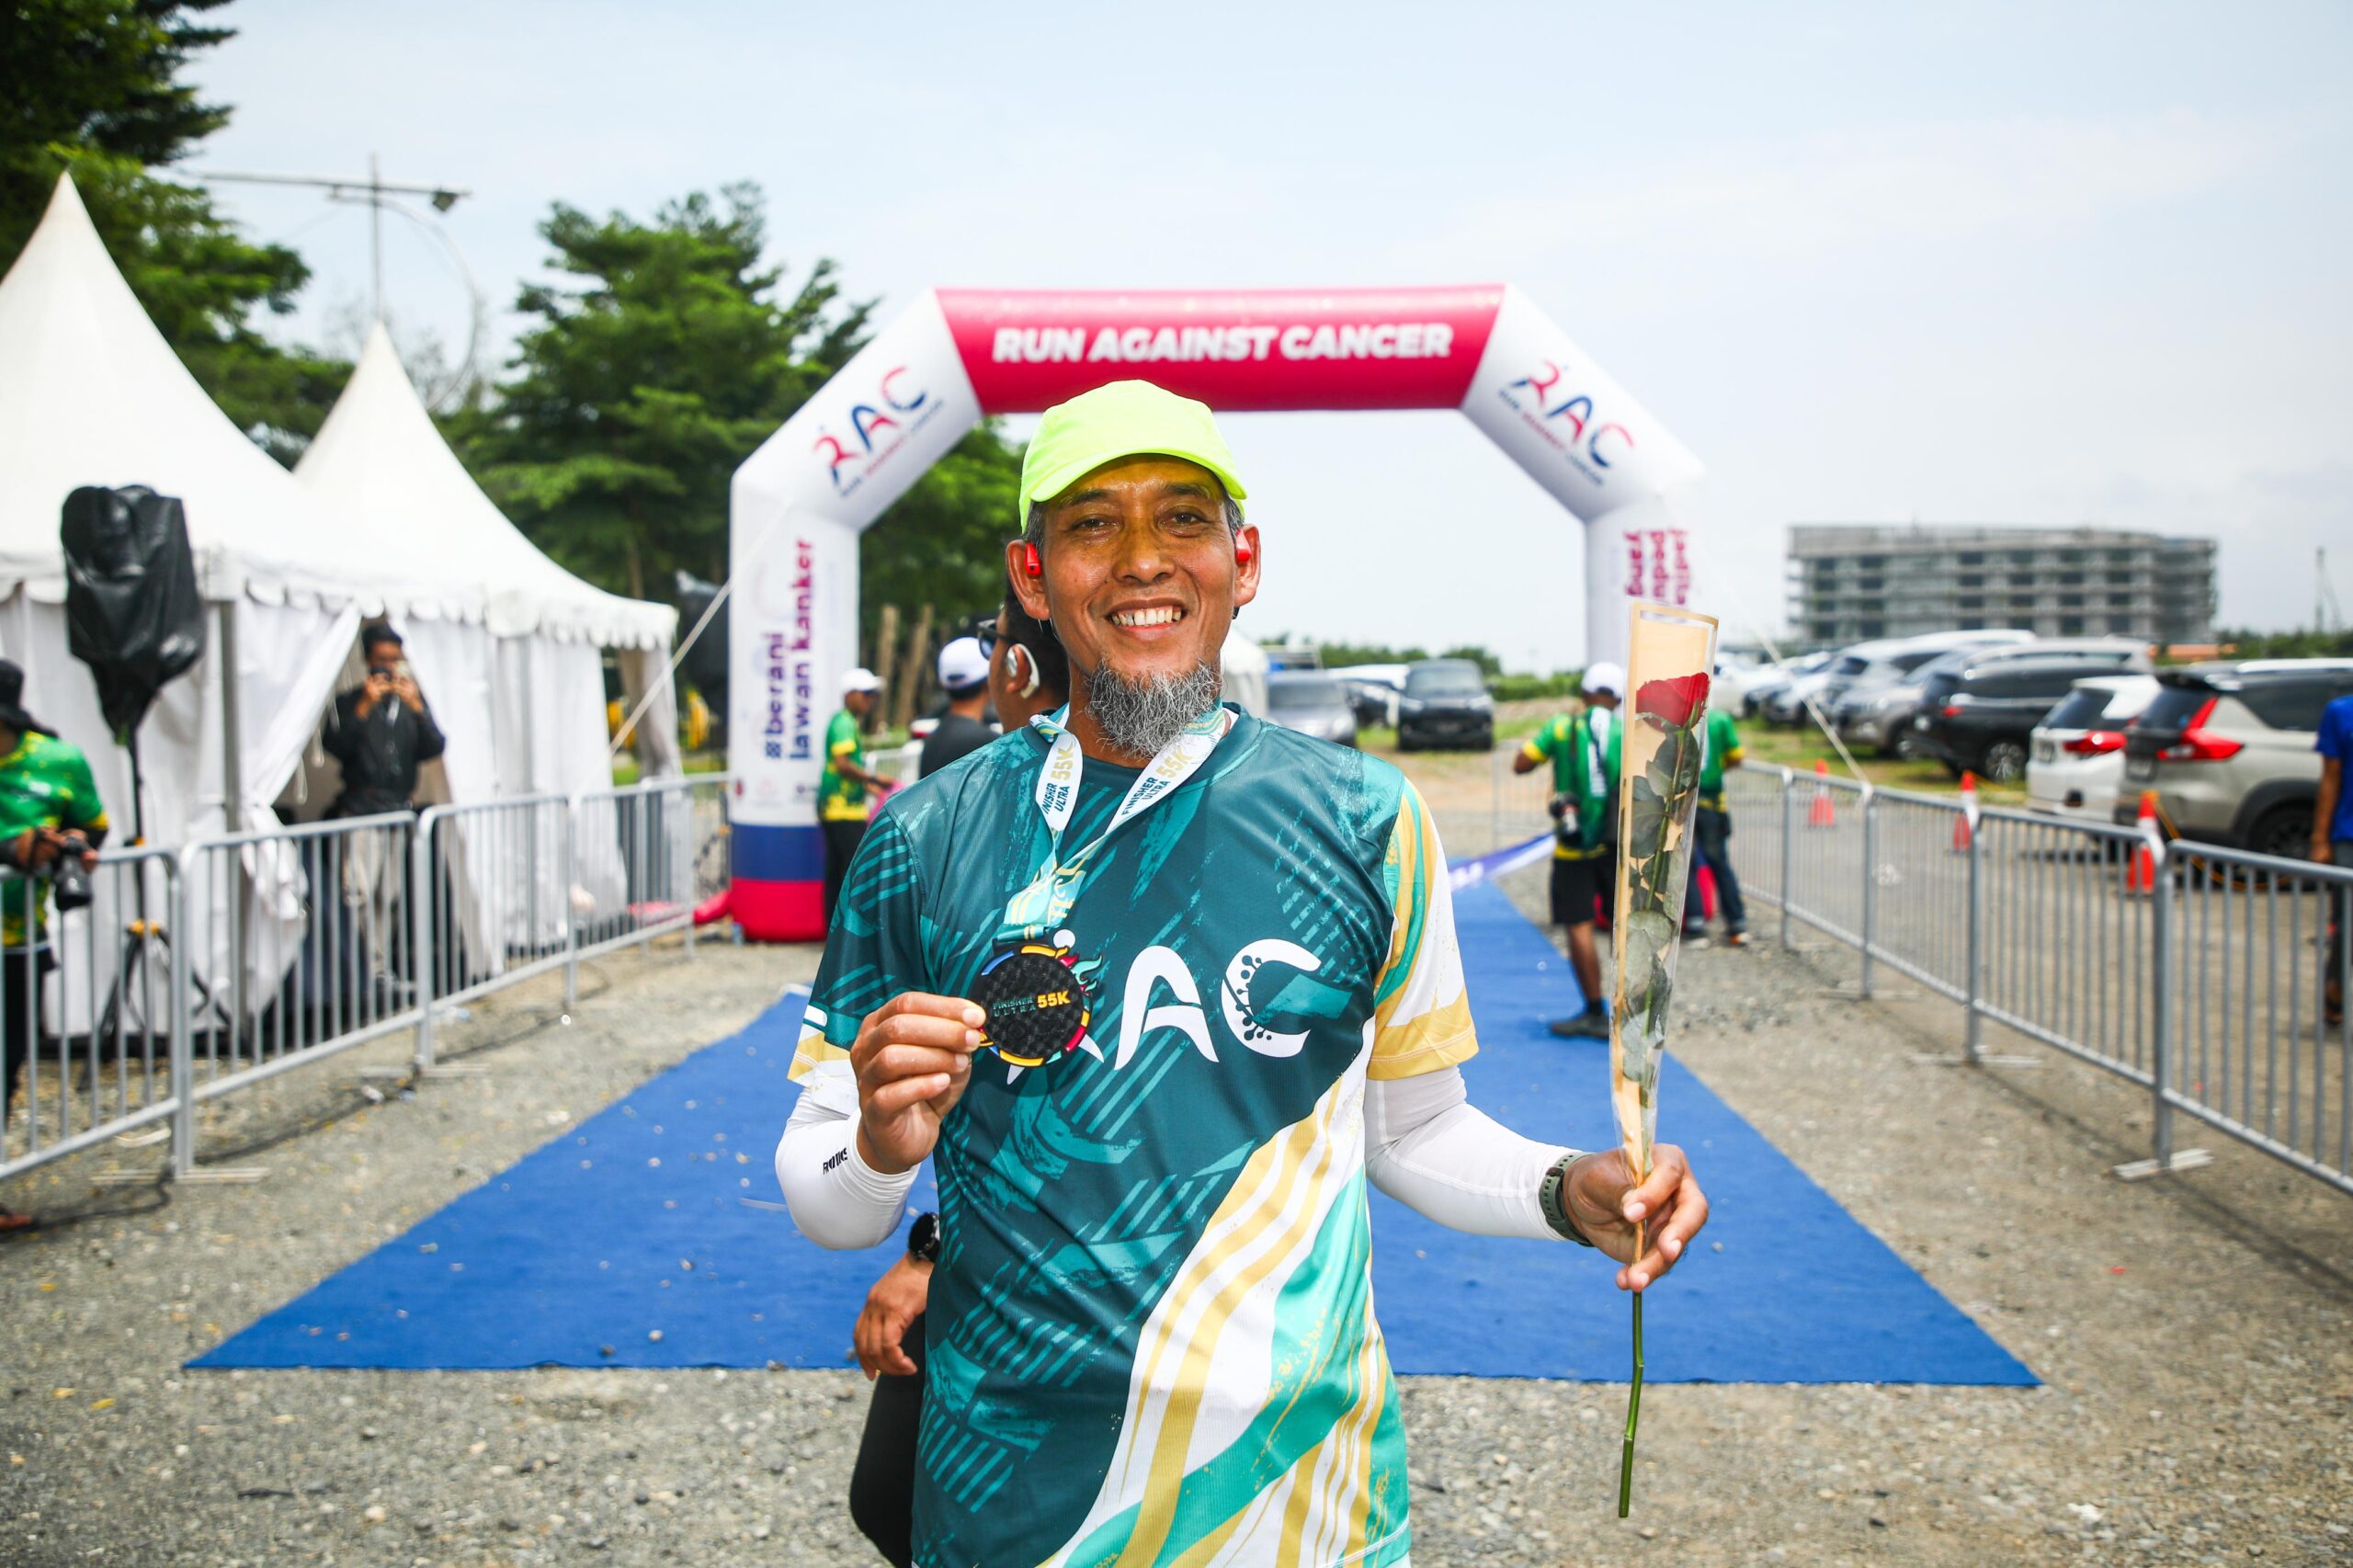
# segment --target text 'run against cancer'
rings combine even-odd
[[[1000,327],[992,335],[992,360],[998,363],[1111,362],[1117,363],[1264,361],[1274,356],[1291,360],[1416,358],[1445,358],[1451,355],[1454,328],[1443,322],[1381,322],[1348,324],[1100,327],[1090,334],[1086,327]]]

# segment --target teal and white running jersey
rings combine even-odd
[[[926,1312],[927,1375],[915,1508],[915,1561],[926,1565],[1223,1563],[1290,1568],[1399,1563],[1408,1551],[1406,1468],[1399,1403],[1371,1301],[1362,1103],[1366,1082],[1441,1070],[1475,1051],[1442,858],[1426,808],[1395,767],[1243,715],[1196,774],[1100,849],[1067,921],[1082,960],[1097,960],[1089,1035],[1074,1051],[1026,1072],[983,1054],[936,1152],[944,1233]],[[897,794],[880,815],[851,866],[791,1073],[810,1091],[855,1108],[846,1054],[865,1016],[899,991],[966,994],[987,958],[1006,904],[1046,859],[1049,838],[1032,793],[1046,742],[1025,728]],[[1065,844],[1092,841],[1137,774],[1089,759]]]

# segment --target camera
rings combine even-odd
[[[61,915],[87,907],[95,899],[89,873],[81,858],[90,847],[85,838],[78,834],[67,834],[58,854],[41,872],[51,883],[53,901]]]

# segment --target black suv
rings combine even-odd
[[[1404,752],[1425,746],[1450,746],[1489,751],[1494,745],[1493,707],[1480,665],[1468,660],[1431,660],[1415,663],[1408,668],[1397,706],[1398,749]]]
[[[2059,657],[2042,661],[2013,657],[1985,665],[1938,672],[1924,686],[1918,725],[1922,749],[1956,776],[1971,769],[1990,781],[2010,783],[2024,777],[2032,731],[2057,702],[2068,696],[2075,679],[2118,674],[2117,663]]]

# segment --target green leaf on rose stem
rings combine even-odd
[[[1643,775],[1662,799],[1672,799],[1678,751],[1688,745],[1688,738],[1669,730],[1660,747],[1654,752],[1645,767]]]
[[[1697,789],[1700,771],[1702,746],[1695,736],[1687,731],[1682,737],[1683,742],[1676,760],[1675,789],[1670,797],[1677,800]]]
[[[1644,994],[1645,1035],[1663,1040],[1668,1005],[1671,997],[1674,983],[1663,954],[1658,960]]]
[[[1664,954],[1671,949],[1677,937],[1675,924],[1666,915],[1653,909],[1631,913],[1622,926],[1620,939],[1626,943],[1624,970],[1629,981],[1629,1004],[1637,1008],[1643,1007],[1650,985],[1663,970]]]
[[[1648,1044],[1638,1027],[1639,1010],[1629,1014],[1629,1023],[1620,1030],[1620,1069],[1627,1081],[1638,1086],[1643,1100],[1646,1101],[1651,1079]]]
[[[1629,851],[1638,866],[1644,865],[1658,854],[1667,820],[1666,801],[1649,777],[1643,776],[1634,780]]]

